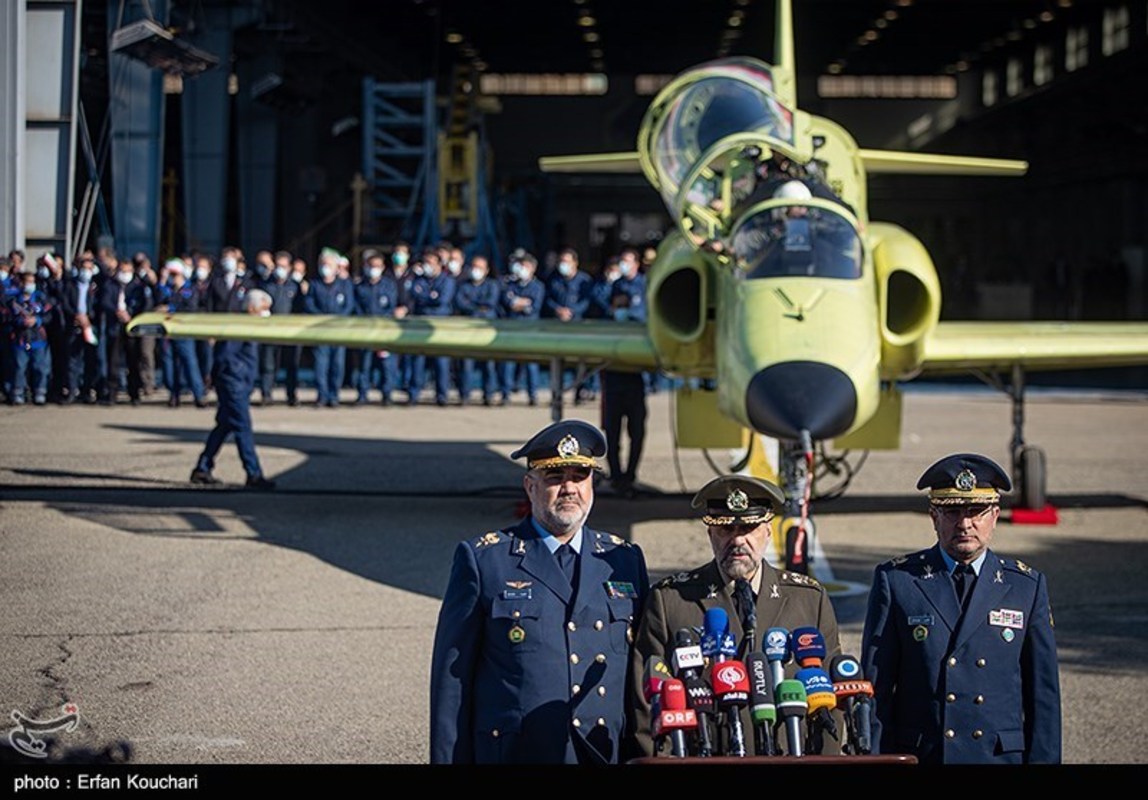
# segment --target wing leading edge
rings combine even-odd
[[[921,369],[923,373],[935,374],[973,369],[1002,370],[1018,364],[1027,370],[1078,369],[1148,365],[1148,323],[1080,322],[941,322],[927,343]]]
[[[421,317],[398,320],[388,318],[285,314],[262,318],[241,314],[170,314],[151,312],[134,317],[128,328],[133,335],[154,334],[180,339],[231,339],[283,345],[328,345],[437,356],[504,360],[547,361],[557,357],[569,362],[598,362],[619,368],[650,369],[657,367],[656,355],[644,324],[601,320],[591,320],[565,323],[557,320],[488,320],[458,317]]]

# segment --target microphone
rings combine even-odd
[[[776,755],[773,739],[773,728],[777,721],[777,711],[774,701],[773,687],[768,664],[764,655],[758,651],[748,655],[746,664],[750,680],[750,702],[751,718],[754,724],[755,744],[755,755]]]
[[[685,757],[688,753],[686,738],[686,731],[696,729],[698,724],[695,711],[687,707],[686,691],[682,681],[675,678],[668,678],[661,685],[661,708],[655,723],[655,739],[668,735],[671,743],[671,755],[675,757]]]
[[[659,656],[653,655],[647,659],[643,672],[643,694],[651,709],[651,732],[655,737],[655,749],[656,751],[657,723],[660,712],[661,692],[664,681],[672,677],[663,659]]]
[[[793,679],[784,679],[775,688],[776,705],[778,712],[784,720],[789,748],[789,756],[804,756],[800,722],[806,717],[808,705],[805,689],[801,681]]]
[[[769,665],[772,681],[772,686],[776,694],[777,687],[784,679],[784,665],[792,658],[789,644],[790,636],[788,629],[777,627],[769,628],[763,639],[763,651]]]
[[[843,710],[845,718],[847,743],[843,749],[849,754],[856,755],[870,754],[872,748],[871,727],[871,702],[874,692],[871,682],[863,679],[860,663],[851,655],[838,655],[833,658],[830,665],[830,672],[833,682],[833,688],[838,704]]]
[[[702,655],[717,662],[723,661],[736,656],[736,645],[730,632],[728,614],[724,609],[717,607],[706,610],[703,620],[703,628],[701,642]]]
[[[701,649],[692,630],[688,628],[681,628],[675,635],[675,647],[671,659],[675,674],[684,684],[688,706],[697,714],[697,756],[708,757],[713,755],[714,751],[711,732],[712,720],[714,713],[714,699],[712,689],[702,677],[704,662]]]
[[[807,722],[809,736],[806,749],[812,754],[820,754],[823,749],[825,732],[836,739],[838,734],[831,712],[837,705],[832,681],[827,673],[819,667],[808,667],[797,671],[795,678],[802,683],[805,690],[808,704],[808,715]]]
[[[793,657],[801,667],[821,667],[827,653],[824,637],[816,627],[806,626],[793,629],[791,636],[791,645]]]
[[[739,711],[749,703],[749,679],[744,663],[728,658],[714,664],[712,674],[713,688],[717,706],[726,712],[726,721],[729,733],[729,743],[727,755],[743,756],[747,754],[744,735]]]

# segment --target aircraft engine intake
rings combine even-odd
[[[708,311],[710,304],[709,290],[711,266],[706,257],[691,247],[681,234],[675,231],[665,238],[659,248],[658,255],[647,276],[647,296],[650,334],[663,368],[671,371],[697,373],[712,368],[712,347],[703,347],[704,342],[712,345],[712,330],[707,333]]]
[[[922,362],[926,340],[937,324],[940,316],[941,290],[935,267],[927,251],[918,239],[901,227],[887,223],[872,223],[873,256],[878,292],[881,345],[881,378],[888,380],[902,380],[916,376]]]

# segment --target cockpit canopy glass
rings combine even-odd
[[[748,279],[790,276],[855,279],[861,276],[862,256],[861,240],[855,225],[847,217],[823,206],[774,200],[764,204],[737,225],[729,239],[736,263]]]

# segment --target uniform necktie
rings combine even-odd
[[[976,577],[971,565],[965,564],[958,564],[954,570],[953,577],[958,599],[963,609]]]
[[[575,566],[576,554],[572,547],[568,544],[564,544],[559,546],[555,553],[559,565],[571,586],[575,586]]]
[[[745,639],[744,643],[747,653],[753,649],[752,639],[756,637],[756,609],[752,589],[748,581],[740,578],[735,580],[734,589],[734,594],[738,607]]]

